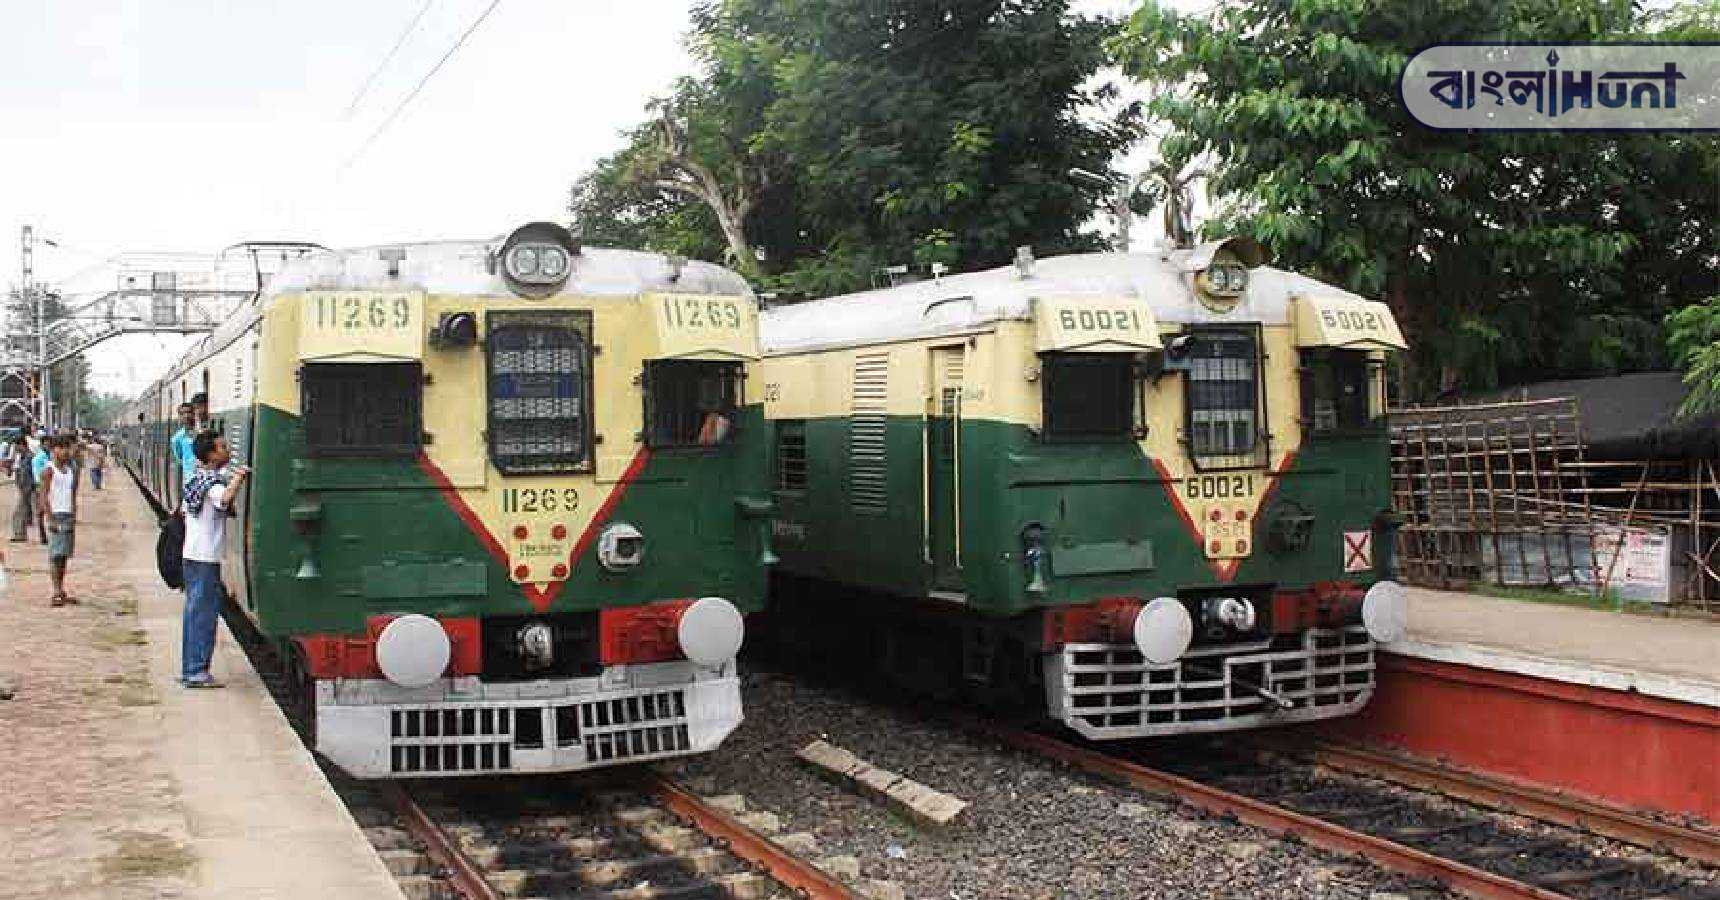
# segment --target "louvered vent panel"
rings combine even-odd
[[[888,353],[856,354],[853,371],[849,428],[849,482],[851,506],[855,512],[877,514],[887,510],[887,472],[886,439],[888,380]]]

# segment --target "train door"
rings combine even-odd
[[[965,362],[965,345],[933,348],[931,352],[931,394],[927,430],[927,525],[929,554],[933,572],[933,588],[940,591],[960,591],[964,587],[961,576],[961,500],[959,487],[961,395]]]

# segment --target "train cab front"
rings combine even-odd
[[[652,254],[583,248],[558,226],[539,222],[496,242],[417,245],[350,252],[280,296],[265,323],[260,376],[259,457],[276,447],[285,461],[259,476],[256,601],[264,631],[288,640],[314,703],[316,749],[360,778],[568,771],[711,751],[742,721],[736,657],[744,636],[743,614],[761,605],[768,534],[758,500],[766,465],[743,391],[742,365],[756,355],[756,308],[743,280],[721,268]]]
[[[1039,641],[1046,695],[1052,716],[1088,738],[1128,738],[1241,729],[1347,715],[1365,706],[1373,691],[1376,645],[1402,637],[1405,592],[1391,579],[1388,450],[1384,420],[1384,355],[1404,345],[1387,308],[1263,265],[1263,253],[1248,241],[1227,241],[1176,253],[1183,300],[1158,298],[1156,318],[1138,321],[1152,304],[1120,309],[1109,299],[1044,300],[1037,308],[1043,405],[1039,467],[1060,451],[1056,441],[1074,442],[1093,473],[1049,484],[1019,531],[1020,589],[1043,608]],[[1153,340],[1128,339],[1145,327]]]

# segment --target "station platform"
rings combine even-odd
[[[10,757],[0,788],[30,792],[39,783],[80,797],[74,808],[27,804],[0,831],[18,838],[0,895],[73,897],[328,898],[402,900],[401,890],[270,696],[238,643],[222,624],[213,670],[226,688],[190,691],[178,685],[181,594],[162,585],[154,566],[155,516],[124,471],[113,471],[103,492],[81,491],[78,542],[67,585],[81,605],[50,609],[44,548],[36,542],[4,544],[12,577],[0,623],[76,636],[60,653],[85,655],[67,667],[86,674],[50,676],[29,648],[7,648],[0,656],[0,672],[13,672],[16,697],[0,704],[0,731],[17,722],[23,753]],[[58,715],[76,720],[37,722],[29,719]]]
[[[1638,812],[1720,823],[1720,678],[1720,624],[1705,620],[1646,616],[1411,587],[1406,638],[1381,648],[1375,694],[1359,715],[1331,722],[1323,734],[1482,774],[1559,790]]]
[[[1395,654],[1490,669],[1720,708],[1720,623],[1705,620],[1625,614],[1556,604],[1515,601],[1487,596],[1410,587],[1407,638],[1388,647]]]

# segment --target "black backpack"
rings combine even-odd
[[[170,588],[180,589],[184,586],[183,569],[183,546],[185,535],[185,527],[183,516],[171,515],[162,520],[156,548],[156,553],[158,568],[161,578]]]

